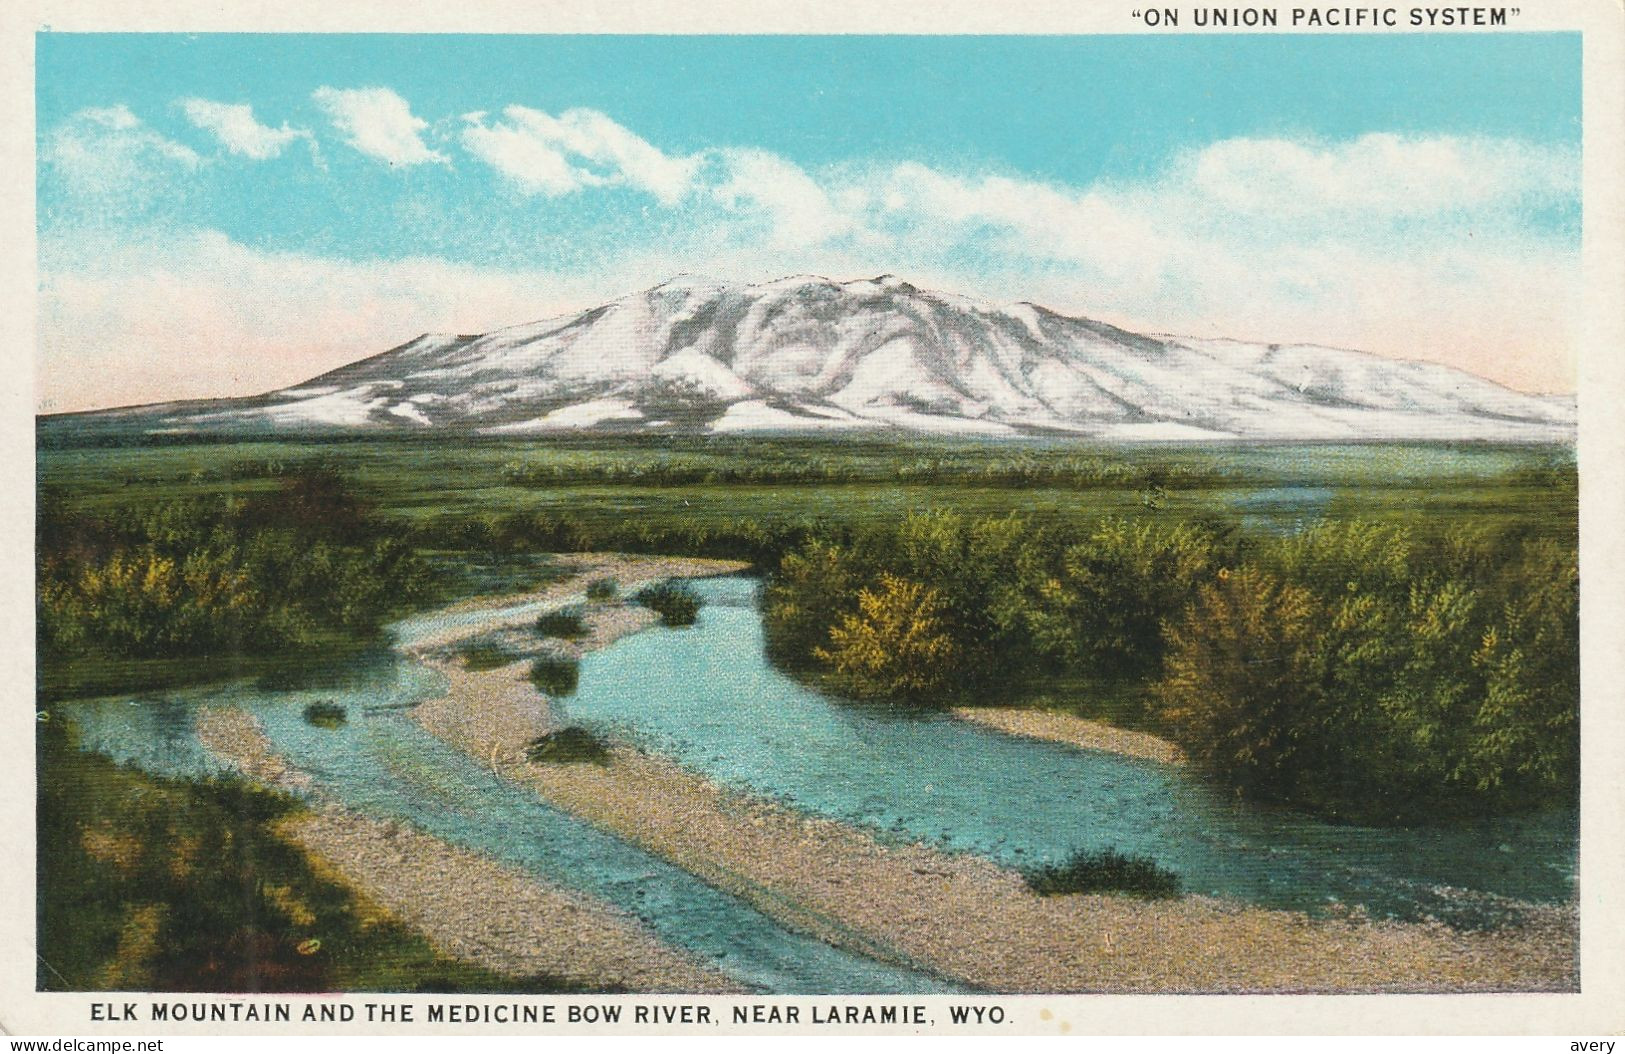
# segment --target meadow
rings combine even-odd
[[[276,493],[285,477],[315,465],[335,473],[379,516],[420,532],[427,542],[440,530],[461,553],[502,546],[503,527],[537,516],[566,520],[591,532],[718,532],[748,524],[780,531],[819,524],[840,528],[898,521],[910,512],[953,511],[976,515],[1017,513],[1036,523],[1068,522],[1115,514],[1148,521],[1216,520],[1244,527],[1287,528],[1315,519],[1360,516],[1429,530],[1464,519],[1481,526],[1528,525],[1572,534],[1576,515],[1573,452],[1565,447],[1401,444],[1093,447],[1073,441],[818,440],[625,437],[551,440],[387,438],[241,442],[147,441],[108,446],[72,446],[72,433],[59,427],[42,434],[36,462],[40,489],[75,514],[100,514],[151,502]]]

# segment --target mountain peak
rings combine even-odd
[[[892,273],[885,273],[869,279],[861,279],[844,284],[849,287],[875,287],[880,289],[908,294],[918,293],[920,288]]]
[[[700,290],[718,288],[727,284],[699,273],[679,272],[652,287],[650,291],[667,289],[684,290]]]
[[[1136,334],[1020,301],[1003,308],[950,293],[926,292],[890,273],[845,282],[801,273],[758,284],[729,283],[687,273],[589,310],[479,335],[430,334],[284,390],[254,398],[145,410],[155,431],[451,429],[497,434],[590,430],[812,431],[892,429],[974,435],[1067,434],[1104,441],[1175,440],[1556,439],[1573,434],[1573,403],[1527,395],[1443,366],[1403,363],[1347,350]]]

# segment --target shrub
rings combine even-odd
[[[300,808],[293,799],[232,779],[186,781],[150,775],[76,748],[64,721],[41,724],[36,738],[38,847],[36,860],[37,987],[42,991],[269,992],[409,991],[432,979],[434,992],[559,991],[571,982],[545,976],[509,977],[441,955],[413,930],[376,910],[318,868],[281,833],[279,821]]]
[[[583,637],[587,631],[581,610],[577,608],[567,608],[545,613],[539,616],[535,624],[535,632],[542,636],[573,640]]]
[[[607,766],[610,756],[608,747],[605,742],[589,730],[576,726],[571,726],[538,736],[526,746],[526,758],[535,763],[572,763],[583,762]]]
[[[696,621],[701,602],[693,588],[683,582],[667,581],[651,585],[639,591],[634,598],[636,602],[660,615],[663,624],[673,627],[691,626]]]
[[[499,644],[487,642],[477,642],[465,645],[459,650],[459,654],[466,669],[473,671],[485,671],[502,668],[518,661],[522,656]]]
[[[1161,867],[1149,858],[1123,855],[1112,848],[1097,852],[1076,852],[1061,865],[1047,865],[1025,873],[1024,878],[1029,888],[1041,895],[1092,893],[1119,893],[1150,899],[1167,899],[1180,896],[1180,881],[1177,875]]]
[[[1455,815],[1502,813],[1572,800],[1577,773],[1577,573],[1572,546],[1552,541],[1458,536],[1419,542],[1402,532],[1352,524],[1309,531],[1257,555],[1272,567],[1221,572],[1166,629],[1168,645],[1163,677],[1153,687],[1166,731],[1207,771],[1243,795],[1283,802],[1342,820],[1369,823],[1428,823]]]
[[[284,653],[340,638],[370,638],[389,619],[434,593],[436,576],[391,524],[373,520],[333,473],[315,471],[286,478],[276,494],[121,505],[93,515],[69,516],[58,506],[44,509],[37,552],[39,648],[49,658],[176,658],[212,654]]]
[[[585,593],[588,600],[596,602],[602,602],[612,600],[618,595],[618,586],[616,580],[608,577],[595,580],[587,585]]]
[[[1210,576],[1220,540],[1212,533],[1184,523],[1167,526],[1114,519],[1101,523],[1082,540],[1063,549],[1054,574],[1041,582],[1026,619],[1038,648],[1069,666],[1102,675],[1143,678],[1156,672],[1163,659],[1162,621],[1182,608],[1194,596],[1199,583]]]
[[[559,657],[543,656],[533,661],[528,678],[544,694],[555,697],[561,697],[573,694],[577,688],[579,677],[579,664],[574,660]]]
[[[815,653],[830,666],[832,681],[841,689],[859,697],[916,699],[941,687],[954,664],[954,643],[941,629],[942,598],[936,589],[882,572],[875,590],[865,589],[859,593],[859,614],[845,616],[841,624],[830,630],[830,647]]]
[[[314,726],[326,729],[335,729],[347,723],[347,711],[344,706],[328,701],[321,701],[304,707],[303,716],[305,721]]]
[[[1326,718],[1316,660],[1324,657],[1325,614],[1312,593],[1252,567],[1220,570],[1168,632],[1169,645],[1164,678],[1154,686],[1164,726],[1198,766],[1249,796],[1289,801],[1299,789],[1298,776],[1319,767],[1318,749],[1324,740],[1315,727]]]
[[[1578,583],[1573,538],[1520,527],[1436,528],[1351,520],[1320,523],[1289,534],[1246,533],[1220,523],[1109,519],[1090,525],[926,512],[890,525],[810,536],[782,558],[762,595],[767,654],[774,663],[856,697],[920,699],[950,685],[962,696],[1008,697],[1053,678],[1087,686],[1089,695],[1131,700],[1115,717],[1171,737],[1225,790],[1357,823],[1412,823],[1452,815],[1506,813],[1574,801],[1578,766]]]
[[[793,669],[811,669],[817,665],[816,648],[828,642],[830,628],[838,624],[850,597],[856,593],[851,556],[844,548],[815,539],[799,550],[787,554],[764,588],[762,610],[768,656],[775,662]]]

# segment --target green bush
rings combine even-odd
[[[1328,762],[1317,726],[1324,712],[1321,670],[1326,614],[1312,593],[1250,566],[1234,572],[1221,568],[1212,583],[1204,584],[1183,618],[1169,628],[1170,653],[1163,678],[1155,685],[1163,728],[1184,747],[1194,764],[1226,785],[1254,798],[1289,800],[1296,797],[1295,775]]]
[[[1209,579],[1215,560],[1224,558],[1224,540],[1217,533],[1189,524],[1160,525],[1114,519],[1100,524],[1079,541],[1061,549],[1053,574],[1040,583],[1026,616],[1037,649],[1068,667],[1091,672],[1105,670],[1114,676],[1140,678],[1157,672],[1163,656],[1162,622],[1191,599],[1198,583]]]
[[[345,707],[330,701],[323,701],[307,705],[303,711],[303,717],[306,722],[314,726],[326,729],[334,729],[347,723],[347,711]]]
[[[1151,899],[1170,899],[1180,895],[1180,881],[1177,875],[1161,867],[1149,858],[1124,855],[1111,848],[1100,852],[1076,852],[1061,865],[1046,865],[1024,873],[1024,880],[1031,890],[1045,896],[1066,894],[1117,893]]]
[[[464,667],[472,671],[487,671],[511,665],[521,659],[521,655],[502,645],[490,642],[473,642],[462,646],[458,652]]]
[[[776,663],[794,670],[808,670],[822,667],[816,650],[828,644],[830,631],[850,609],[857,590],[855,561],[846,548],[817,539],[785,555],[763,590],[762,609],[767,654]]]
[[[100,515],[71,516],[58,507],[44,509],[38,527],[37,574],[38,647],[47,661],[83,658],[175,658],[225,654],[267,655],[376,634],[384,622],[432,596],[437,582],[429,567],[393,528],[372,519],[365,506],[326,470],[312,470],[283,479],[277,491],[248,498],[201,499],[121,506]]]
[[[533,763],[576,763],[583,762],[606,766],[610,759],[610,751],[606,743],[589,730],[576,726],[570,726],[540,736],[527,743],[526,756]]]
[[[567,608],[545,613],[538,617],[534,629],[538,635],[569,640],[576,640],[586,635],[587,630],[582,611],[578,608]]]
[[[616,580],[608,577],[595,580],[587,585],[585,595],[589,601],[602,602],[613,600],[618,594],[618,586]]]
[[[1549,539],[1522,540],[1453,534],[1429,543],[1395,530],[1352,524],[1317,529],[1255,554],[1273,570],[1250,565],[1219,573],[1167,627],[1168,655],[1163,674],[1153,687],[1165,728],[1204,770],[1246,796],[1288,803],[1337,818],[1366,823],[1420,823],[1457,814],[1501,813],[1573,800],[1578,773],[1578,571],[1573,548]]]
[[[850,696],[935,701],[1010,697],[1027,684],[1085,684],[1090,695],[1125,700],[1121,718],[1174,739],[1220,785],[1245,797],[1285,803],[1336,819],[1369,823],[1410,823],[1458,813],[1504,813],[1574,800],[1578,763],[1578,576],[1573,538],[1486,527],[1437,531],[1357,521],[1318,524],[1291,534],[1244,534],[1211,525],[1106,520],[1092,526],[1032,526],[1020,520],[929,514],[854,533],[841,544],[816,537],[784,556],[762,594],[768,656],[782,667]]]
[[[648,586],[638,592],[633,598],[636,602],[660,615],[663,624],[673,627],[689,626],[696,622],[701,603],[699,596],[688,584],[676,581],[665,581]]]
[[[886,695],[888,682],[905,694],[919,695],[944,682],[970,692],[1008,681],[1008,671],[1032,667],[1032,635],[1027,624],[1033,597],[1046,578],[1043,556],[1047,536],[1017,517],[972,519],[953,513],[911,514],[901,524],[858,532],[842,545],[815,538],[784,557],[764,592],[763,611],[770,657],[793,670],[833,672],[845,688],[864,695]],[[890,635],[910,649],[908,657],[881,664],[877,650]],[[910,606],[914,617],[928,619],[931,630],[922,637],[902,608]],[[927,661],[932,668],[908,671],[905,665]],[[920,587],[917,597],[901,582]]]
[[[528,679],[544,694],[554,697],[566,697],[576,692],[579,678],[579,665],[575,660],[550,656],[544,656],[533,660]]]

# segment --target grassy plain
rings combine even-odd
[[[75,509],[95,514],[137,502],[274,492],[283,474],[317,462],[341,474],[380,514],[404,523],[538,513],[567,514],[589,525],[676,522],[718,526],[743,519],[786,524],[819,519],[860,526],[895,521],[912,511],[954,510],[975,516],[1018,512],[1038,524],[1126,515],[1158,521],[1209,518],[1249,526],[1289,528],[1306,519],[1358,516],[1430,528],[1465,519],[1484,526],[1519,524],[1573,534],[1576,515],[1572,451],[1563,447],[1454,444],[1353,444],[1105,447],[1058,441],[967,442],[923,439],[872,441],[678,438],[658,444],[646,440],[386,439],[87,447],[41,443],[38,479]],[[732,467],[762,463],[824,466],[820,477],[765,483],[728,479]],[[661,482],[659,470],[676,462],[684,468],[712,465],[718,479],[678,483]],[[560,482],[537,482],[525,469],[560,467]]]

